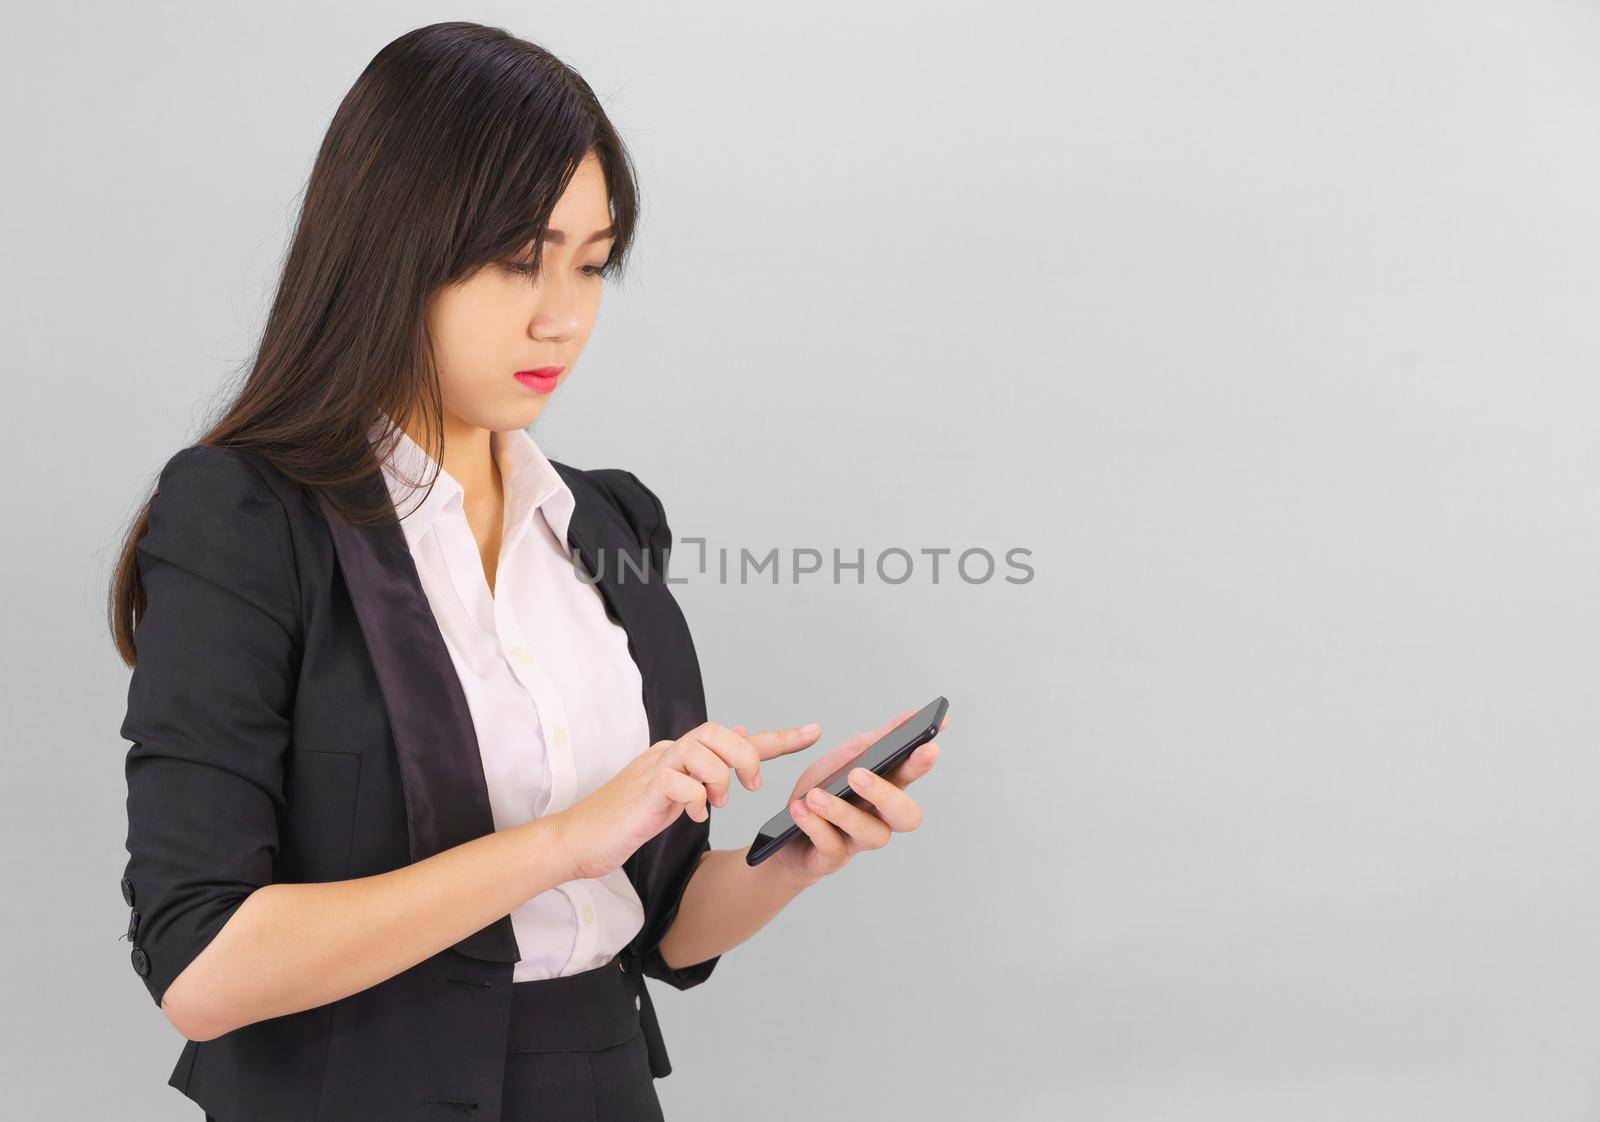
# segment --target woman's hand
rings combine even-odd
[[[748,790],[761,787],[760,762],[809,747],[820,733],[817,726],[755,734],[707,721],[675,740],[660,740],[639,754],[599,788],[556,815],[576,878],[600,877],[622,865],[641,845],[653,838],[685,811],[697,822],[707,821],[709,807],[726,805],[731,769]]]
[[[920,826],[923,811],[904,788],[930,771],[940,751],[933,740],[921,746],[884,778],[863,767],[854,768],[849,775],[851,786],[866,805],[861,806],[831,795],[816,786],[916,712],[910,709],[877,730],[856,735],[817,760],[801,774],[790,797],[789,812],[806,836],[787,843],[766,862],[807,886],[840,869],[862,850],[883,848],[893,832],[908,832]],[[743,733],[743,726],[734,726],[734,733]],[[948,727],[947,715],[939,731]]]

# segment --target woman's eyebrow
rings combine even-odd
[[[543,241],[559,246],[564,245],[567,239],[564,231],[558,229],[548,228],[544,233]],[[595,232],[585,239],[582,244],[587,244],[614,236],[615,229],[614,224]]]

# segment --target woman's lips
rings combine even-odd
[[[564,367],[558,365],[517,372],[514,376],[520,383],[538,393],[548,393],[554,390]]]

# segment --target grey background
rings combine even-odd
[[[199,1115],[164,1082],[181,1045],[129,968],[121,898],[125,672],[105,636],[102,596],[121,531],[167,456],[192,440],[255,337],[314,148],[341,96],[378,47],[409,27],[452,17],[502,24],[574,62],[606,100],[640,164],[647,212],[635,278],[610,294],[583,364],[534,431],[553,457],[634,470],[666,500],[676,534],[730,549],[1030,548],[1033,581],[769,584],[692,579],[678,590],[699,644],[713,720],[762,727],[821,720],[827,745],[942,692],[953,701],[942,764],[918,788],[926,824],[805,895],[694,991],[657,998],[677,1071],[658,1085],[670,1116],[712,1119],[1582,1119],[1600,1112],[1600,823],[1596,819],[1600,551],[1594,264],[1600,247],[1600,12],[1589,2],[866,4],[75,5],[13,14],[4,61],[7,583],[0,1066],[8,1117],[158,1119]],[[742,846],[799,770],[794,760],[715,817],[714,844]]]

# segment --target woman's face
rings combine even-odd
[[[539,275],[495,263],[481,269],[467,281],[439,290],[430,301],[428,323],[439,371],[447,431],[462,426],[505,432],[528,426],[539,417],[551,395],[569,377],[596,323],[603,283],[599,273],[611,249],[609,201],[601,165],[591,153],[580,164],[550,217]],[[560,368],[553,384],[517,373]],[[531,262],[531,249],[518,255],[513,262]]]

